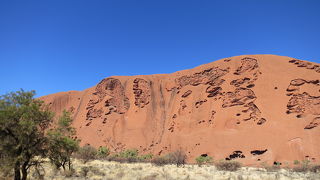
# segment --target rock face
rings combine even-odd
[[[41,97],[58,115],[64,109],[71,111],[74,117],[74,125],[82,144],[90,144],[94,146],[107,146],[114,151],[119,151],[129,148],[136,148],[142,153],[165,154],[181,148],[187,153],[189,162],[193,162],[195,157],[205,154],[212,156],[217,160],[222,159],[236,159],[248,165],[260,164],[265,161],[270,163],[277,162],[287,162],[291,163],[295,160],[301,160],[320,161],[320,65],[318,64],[286,57],[270,55],[247,55],[223,59],[191,69],[163,75],[130,76],[132,77],[118,76],[110,77],[103,80],[95,86],[83,91],[76,91],[64,92]]]

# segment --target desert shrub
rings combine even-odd
[[[123,163],[127,162],[127,159],[119,157],[119,155],[117,154],[113,154],[107,157],[108,162],[109,161],[113,161],[121,163]]]
[[[153,155],[151,154],[146,154],[138,156],[139,161],[145,162],[149,162],[153,157]]]
[[[212,157],[203,155],[199,156],[195,159],[197,163],[199,166],[205,164],[211,163],[212,161]]]
[[[82,166],[84,167],[81,167],[80,174],[82,177],[87,177],[90,170],[90,168],[86,166]]]
[[[62,175],[68,178],[71,177],[75,176],[75,169],[71,168],[70,170],[68,169],[64,170],[62,173]]]
[[[241,169],[241,163],[240,163],[236,161],[220,161],[216,163],[215,164],[215,165],[218,170],[229,171],[237,171],[240,167]]]
[[[106,159],[110,161],[114,161],[122,163],[142,162],[150,162],[152,160],[153,156],[152,154],[147,154],[139,155],[139,153],[137,149],[128,149],[121,152],[113,154],[110,154]]]
[[[187,157],[185,153],[181,150],[178,150],[172,153],[169,153],[167,156],[168,159],[170,164],[174,164],[178,166],[184,165],[186,162]]]
[[[170,163],[169,162],[169,161],[167,157],[165,156],[159,156],[161,157],[156,157],[151,160],[151,163],[158,166],[162,166]]]
[[[294,160],[293,164],[296,165],[300,164],[300,161],[298,160]]]
[[[159,166],[167,164],[174,164],[178,166],[184,165],[186,163],[186,159],[187,157],[185,153],[181,150],[177,150],[177,151],[170,153],[164,156],[157,157],[151,160],[151,164],[152,163]]]
[[[278,162],[276,162],[272,165],[267,164],[267,162],[262,162],[261,165],[267,172],[275,172],[280,170],[280,165],[282,165]]]
[[[89,167],[91,172],[95,175],[100,176],[105,176],[105,173],[98,168],[96,167],[91,166]]]
[[[134,149],[127,149],[129,150],[125,150],[119,153],[113,154],[108,157],[107,160],[112,161],[121,162],[119,163],[124,163],[128,162],[126,163],[138,162],[140,161],[140,157],[138,155],[138,150]]]
[[[109,155],[106,159],[109,161],[114,161],[119,162],[121,161],[117,161],[120,159],[119,154],[113,154]]]
[[[311,162],[308,160],[303,160],[300,165],[300,166],[293,167],[292,170],[292,171],[297,172],[306,172],[310,171],[310,167],[311,168],[309,163]]]
[[[310,170],[306,167],[300,166],[296,166],[298,167],[293,167],[292,170],[294,172],[306,172]]]
[[[88,161],[93,160],[95,159],[97,154],[97,150],[93,147],[89,145],[84,145],[86,146],[81,147],[76,155],[76,158],[80,159],[85,163],[90,162]]]
[[[138,150],[136,149],[129,149],[124,151],[123,151],[119,153],[119,156],[125,158],[137,158],[138,156]]]
[[[280,170],[281,169],[280,166],[274,165],[270,165],[272,166],[267,166],[263,167],[267,170],[265,171],[271,172],[275,172]]]
[[[117,158],[115,160],[118,162],[129,162],[127,163],[137,162],[138,160],[138,150],[136,149],[129,149],[125,150],[119,153]]]
[[[105,173],[101,171],[96,167],[90,166],[83,166],[80,171],[80,174],[81,176],[86,178],[88,176],[89,172],[90,172],[95,175],[100,176],[105,176]]]
[[[314,165],[310,167],[310,171],[315,173],[319,173],[320,171],[320,165]]]
[[[104,158],[108,156],[109,156],[110,152],[109,148],[100,146],[98,149],[97,154],[98,157],[100,158]]]

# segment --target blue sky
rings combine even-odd
[[[225,0],[126,0],[49,0],[29,1],[0,0],[0,95],[21,88],[28,90],[36,90],[39,96],[70,90],[83,90],[95,85],[103,78],[114,75],[128,75],[170,73],[180,70],[187,69],[225,57],[247,54],[272,54],[288,56],[320,63],[320,0]]]

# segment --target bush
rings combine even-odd
[[[153,155],[151,154],[146,154],[138,156],[139,161],[144,162],[150,162],[150,161],[153,157]]]
[[[123,151],[119,153],[118,158],[116,158],[116,161],[121,162],[126,162],[130,163],[139,161],[138,156],[138,150],[136,149],[129,149],[124,151]]]
[[[161,157],[157,157],[151,160],[152,163],[159,166],[167,164],[174,164],[178,166],[184,165],[186,163],[186,159],[187,157],[185,153],[181,150],[179,150]]]
[[[125,163],[128,162],[127,159],[119,157],[119,155],[118,154],[114,154],[107,157],[108,162],[109,161],[113,161],[121,163]]]
[[[112,161],[114,161],[122,163],[128,162],[129,163],[141,161],[139,156],[138,155],[138,150],[134,149],[127,149],[129,150],[125,150],[117,154],[113,154],[108,157],[107,160]]]
[[[93,147],[89,145],[86,145],[80,148],[78,153],[77,153],[76,157],[80,159],[85,163],[90,162],[88,161],[93,160],[95,159],[97,154],[97,150]]]
[[[97,152],[97,156],[100,158],[104,158],[108,156],[109,156],[110,152],[110,150],[106,147],[102,147],[100,146]]]
[[[185,153],[181,150],[178,150],[172,153],[170,153],[166,156],[168,156],[169,162],[171,164],[176,164],[178,166],[184,165],[186,162],[187,157]]]
[[[297,172],[306,172],[310,171],[310,167],[311,168],[309,164],[311,162],[308,160],[303,160],[300,165],[301,166],[294,167],[292,170],[292,171]]]
[[[275,172],[280,170],[280,166],[276,165],[271,165],[273,166],[267,166],[263,167],[267,170],[265,171],[271,172]]]
[[[110,155],[107,159],[110,161],[114,161],[122,163],[127,162],[127,163],[138,162],[150,162],[153,156],[154,155],[150,154],[139,155],[138,150],[134,149],[130,149],[123,151],[117,154]]]
[[[236,161],[220,161],[215,164],[215,165],[218,170],[229,171],[237,171],[240,167],[241,169],[241,163],[240,163]]]
[[[206,155],[203,155],[199,156],[195,159],[198,165],[201,166],[203,164],[213,163],[212,162],[212,157]]]
[[[142,162],[150,162],[154,155],[150,154],[139,155],[139,153],[137,149],[129,149],[121,152],[109,155],[106,159],[109,161],[114,161],[122,163]]]
[[[129,149],[124,151],[123,151],[119,153],[119,156],[125,158],[137,158],[138,156],[138,150],[134,149]]]
[[[301,166],[297,166],[299,167],[293,167],[292,170],[294,172],[308,172],[309,170],[309,168],[307,167]]]
[[[310,167],[310,171],[315,173],[319,173],[320,171],[320,165],[312,165],[314,166]]]
[[[86,177],[87,177],[88,174],[90,170],[90,168],[86,166],[82,167],[81,166],[81,171],[80,172],[81,176]]]
[[[84,178],[88,177],[89,172],[91,172],[93,175],[98,176],[105,176],[105,173],[100,170],[99,169],[99,168],[91,166],[84,166],[82,167],[81,168],[80,174],[82,177],[86,177]]]
[[[271,165],[268,165],[267,162],[262,162],[261,165],[267,172],[275,172],[280,170],[280,165],[273,165],[275,164]]]
[[[75,171],[72,167],[69,171],[69,168],[68,170],[64,170],[62,174],[63,176],[68,177],[66,178],[73,177],[75,175]]]
[[[294,165],[296,165],[300,164],[300,161],[298,160],[294,160],[293,164],[294,162]]]
[[[158,166],[162,166],[168,164],[170,164],[168,159],[166,158],[168,157],[162,156],[163,157],[159,156],[161,157],[156,157],[151,160],[151,163],[157,165]]]
[[[90,166],[90,168],[89,166],[90,170],[94,175],[99,176],[105,176],[106,174],[100,170],[100,169],[96,167]]]

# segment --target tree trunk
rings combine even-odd
[[[14,169],[14,180],[21,180],[20,166],[20,162],[16,162]]]
[[[27,174],[28,176],[27,169],[22,168],[21,172],[22,170],[22,179],[20,180],[27,180]]]
[[[71,160],[69,158],[68,163],[68,167],[70,171],[71,169]]]
[[[27,174],[28,176],[27,167],[29,161],[27,161],[22,165],[21,169],[22,175],[22,179],[20,180],[27,180]]]

